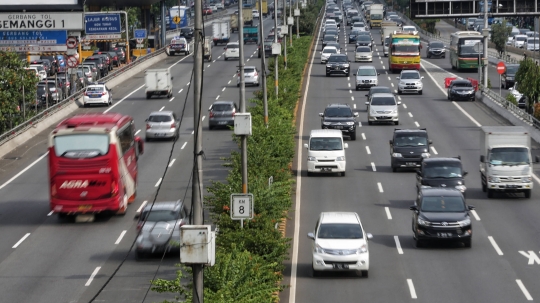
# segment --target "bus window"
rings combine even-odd
[[[134,141],[133,128],[132,130],[131,124],[129,124],[118,131],[117,134],[120,144],[122,152],[122,154],[124,154],[134,145]]]

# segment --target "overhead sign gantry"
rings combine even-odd
[[[410,0],[409,8],[411,18],[420,19],[457,18],[476,17],[483,12],[483,1],[463,0]],[[489,12],[489,17],[525,16],[539,16],[540,4],[535,0],[494,0],[488,2],[491,8]]]

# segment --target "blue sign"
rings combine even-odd
[[[146,30],[147,29],[135,29],[134,32],[134,38],[141,39],[145,39],[147,37]]]
[[[6,45],[29,44],[39,44],[48,45],[65,44],[67,39],[67,30],[31,30],[29,31],[0,31],[0,45]]]
[[[120,14],[85,14],[85,34],[117,34],[121,33],[121,21]]]

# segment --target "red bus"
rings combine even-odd
[[[77,115],[60,122],[51,133],[48,140],[49,152],[48,156],[50,187],[50,209],[61,216],[110,212],[121,215],[125,214],[128,205],[135,200],[138,173],[137,168],[138,157],[143,153],[143,142],[135,133],[134,121],[132,117],[115,113],[91,114]]]

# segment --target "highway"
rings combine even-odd
[[[193,93],[190,89],[193,60],[192,55],[169,57],[152,67],[159,68],[171,67],[174,87],[174,97],[146,100],[144,92],[144,72],[113,88],[113,106],[109,108],[103,107],[81,108],[75,114],[91,112],[117,112],[134,117],[139,136],[144,138],[145,120],[151,111],[172,110],[182,119],[180,137],[176,144],[169,141],[146,143],[144,153],[139,160],[139,181],[136,201],[129,207],[126,216],[98,216],[93,223],[77,224],[69,220],[61,220],[49,211],[49,196],[46,154],[48,129],[5,157],[0,163],[0,234],[3,244],[0,249],[0,290],[3,294],[0,302],[88,302],[104,287],[96,302],[152,302],[174,299],[174,294],[147,293],[149,282],[153,277],[175,279],[177,256],[168,256],[160,263],[160,256],[141,261],[136,261],[134,252],[127,254],[136,236],[134,216],[144,203],[151,203],[160,185],[157,201],[167,201],[181,199],[191,201],[191,186],[190,181],[193,153]],[[238,61],[223,61],[224,45],[212,47],[213,62],[204,61],[204,74],[202,106],[204,116],[208,108],[215,100],[232,100],[238,102],[238,89],[236,85],[236,73]],[[227,173],[222,158],[229,156],[231,151],[237,148],[232,140],[232,131],[225,129],[208,130],[208,125],[203,116],[203,147],[205,154],[203,179],[206,187],[213,180],[224,180]],[[255,44],[247,44],[245,48],[245,64],[260,67]],[[246,87],[246,98],[250,98],[257,87]],[[266,18],[265,23],[266,33],[273,25],[272,18]],[[105,287],[105,283],[121,263],[124,262],[112,280]],[[205,26],[205,36],[211,36],[211,26]],[[238,33],[232,35],[231,40],[238,41]]]
[[[368,126],[365,102],[367,91],[355,91],[353,73],[358,66],[370,63],[354,63],[354,46],[346,44],[348,35],[341,29],[340,44],[349,57],[352,68],[351,77],[325,77],[325,65],[320,64],[321,44],[317,44],[316,51],[310,58],[308,85],[299,115],[299,139],[295,167],[297,171],[295,204],[288,227],[288,235],[294,238],[291,259],[284,283],[290,285],[281,298],[289,303],[322,302],[524,302],[540,298],[540,289],[535,287],[540,270],[538,255],[540,248],[538,239],[540,212],[538,188],[534,190],[532,199],[522,199],[519,195],[501,196],[488,200],[480,185],[479,164],[479,126],[510,124],[480,102],[451,102],[447,100],[444,87],[444,78],[450,76],[451,68],[447,59],[425,59],[425,46],[422,52],[422,74],[425,78],[423,95],[402,95],[396,97],[404,103],[400,106],[400,126],[385,124]],[[415,248],[411,228],[412,212],[408,209],[416,197],[414,171],[400,171],[393,173],[390,167],[389,141],[395,128],[419,128],[427,128],[432,143],[431,156],[461,156],[464,167],[469,173],[466,178],[468,204],[477,206],[471,215],[473,227],[473,244],[470,250],[459,245],[433,245],[420,249]],[[345,273],[331,273],[317,279],[311,276],[311,240],[306,235],[314,229],[319,213],[324,211],[353,211],[359,213],[365,230],[375,236],[370,242],[370,270],[368,279]],[[319,129],[321,124],[318,115],[328,103],[348,103],[360,114],[357,141],[347,141],[347,176],[326,175],[307,177],[305,150],[302,143],[306,143],[311,129]],[[396,74],[388,74],[388,59],[383,56],[380,42],[374,48],[374,65],[380,74],[379,85],[397,88]],[[372,35],[376,42],[380,40],[379,29],[372,29]],[[453,73],[467,78],[472,73]],[[535,178],[536,187],[540,180]]]

